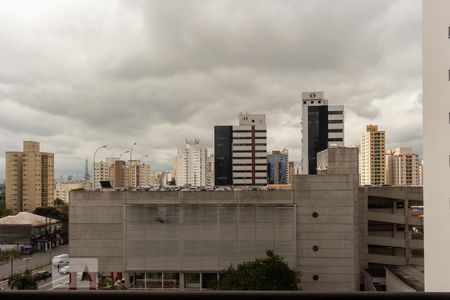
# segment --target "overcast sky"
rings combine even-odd
[[[213,148],[213,125],[236,124],[239,112],[267,113],[268,150],[287,147],[293,160],[300,160],[300,91],[324,91],[329,104],[345,104],[345,137],[347,146],[357,145],[366,124],[374,123],[386,131],[387,147],[408,146],[422,154],[421,2],[417,0],[381,0],[185,1],[132,1],[99,0],[73,1],[13,0],[0,2],[0,178],[4,177],[4,151],[21,150],[23,140],[31,139],[41,141],[41,150],[55,153],[56,175],[83,175],[85,158],[91,162],[94,150],[105,143],[110,149],[97,153],[98,159],[121,153],[137,142],[134,152],[137,159],[147,153],[155,170],[170,169],[177,147],[183,146],[185,139],[199,139],[204,147]]]

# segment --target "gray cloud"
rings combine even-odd
[[[186,138],[199,138],[205,147],[213,148],[213,125],[218,124],[234,124],[239,112],[267,113],[269,149],[288,147],[292,159],[300,159],[300,92],[313,89],[324,90],[330,103],[346,105],[346,140],[348,145],[356,145],[366,123],[376,123],[387,131],[388,145],[410,145],[421,153],[421,9],[419,0],[383,0],[371,1],[349,0],[259,1],[86,1],[35,2],[20,0],[1,5],[0,14],[0,157],[7,151],[21,148],[21,140],[32,138],[41,141],[43,150],[55,152],[57,172],[83,174],[84,158],[90,158],[97,145],[108,144],[112,150],[106,150],[98,157],[119,153],[137,141],[136,155],[151,154],[150,162],[158,168],[170,168],[172,158]],[[0,159],[0,172],[3,173],[4,161]]]

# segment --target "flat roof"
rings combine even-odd
[[[424,267],[416,265],[407,265],[405,266],[386,266],[385,268],[392,273],[409,286],[418,291],[424,291]]]
[[[0,224],[18,225],[29,224],[33,226],[40,226],[44,225],[49,224],[51,219],[51,223],[55,224],[60,222],[59,220],[48,218],[38,215],[27,212],[20,212],[17,215],[13,216],[7,216],[0,219]]]

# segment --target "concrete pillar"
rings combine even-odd
[[[69,290],[75,290],[77,289],[76,282],[76,274],[77,276],[76,272],[69,272]]]
[[[89,290],[96,290],[96,273],[93,272],[89,272]]]
[[[181,272],[179,275],[179,285],[180,291],[184,291],[185,287],[185,282],[184,273]]]

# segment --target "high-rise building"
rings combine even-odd
[[[291,184],[293,179],[293,176],[296,175],[295,169],[295,165],[294,161],[289,161],[288,164],[288,183]]]
[[[386,184],[392,185],[405,186],[416,186],[421,185],[420,174],[420,162],[418,154],[413,153],[411,148],[407,147],[402,147],[389,150],[386,154]]]
[[[6,152],[5,158],[6,158],[5,170],[6,174],[6,207],[16,213],[21,211],[32,212],[38,207],[48,206],[53,204],[54,196],[54,157],[53,153],[40,152],[40,146],[39,142],[29,141],[23,141],[23,152]]]
[[[186,140],[186,144],[184,148],[179,148],[177,156],[177,173],[176,184],[179,186],[183,186],[189,184],[196,187],[206,186],[206,165],[207,153],[206,149],[201,148],[198,140],[190,141]]]
[[[288,156],[288,149],[283,149],[282,151],[274,150],[271,154],[267,154],[267,168],[268,184],[288,184],[289,177]]]
[[[449,280],[450,276],[450,258],[448,254],[450,249],[450,209],[449,205],[450,195],[450,168],[449,164],[450,156],[450,42],[450,1],[445,0],[422,1],[423,27],[422,31],[423,35],[422,43],[423,47],[423,121],[424,129],[423,133],[424,161],[424,190],[425,232],[424,236],[425,250],[425,291],[434,292],[450,292]]]
[[[267,185],[267,143],[266,120],[265,114],[241,114],[239,116],[239,126],[233,126],[233,186],[263,186]]]
[[[385,184],[386,157],[385,138],[385,131],[379,131],[377,125],[366,125],[366,132],[362,135],[361,140],[359,156],[360,184],[363,185],[378,185]]]
[[[267,185],[267,146],[266,119],[265,114],[246,114],[241,113],[239,116],[239,126],[215,126],[215,186],[263,186]]]
[[[233,184],[233,126],[214,126],[214,152],[215,156],[214,163],[214,186],[232,186]]]
[[[317,164],[317,153],[326,149],[330,146],[344,146],[344,106],[328,105],[328,100],[324,98],[324,92],[303,92],[302,97],[302,174],[317,174],[316,166]]]
[[[214,186],[214,161],[215,163],[214,155],[212,154],[207,157],[206,166],[206,186]]]
[[[88,169],[88,159],[86,159],[85,162],[85,167],[84,180],[89,180],[90,178],[89,172]]]

